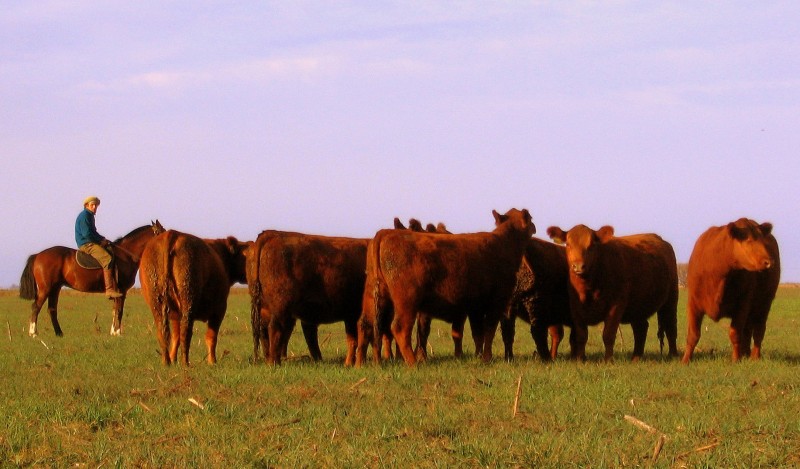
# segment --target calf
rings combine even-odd
[[[208,351],[207,360],[210,364],[216,363],[216,349],[218,332],[226,312],[228,296],[232,285],[237,282],[244,283],[245,252],[250,243],[239,242],[235,237],[204,240],[192,235],[171,230],[158,235],[148,243],[142,254],[139,275],[143,296],[154,317],[157,338],[161,347],[162,362],[166,365],[176,362],[178,350],[180,345],[182,363],[188,367],[193,324],[197,320],[207,322],[207,330],[205,340]]]
[[[603,337],[606,361],[612,359],[615,340],[620,323],[631,324],[634,340],[632,359],[637,362],[643,354],[648,328],[648,318],[656,311],[658,319],[658,336],[663,347],[663,338],[666,333],[669,345],[669,355],[676,356],[678,284],[677,277],[677,263],[672,246],[657,235],[649,233],[615,238],[613,226],[605,226],[596,231],[579,224],[566,232],[557,227],[550,227],[547,234],[558,243],[565,243],[570,282],[570,307],[575,337],[572,353],[573,358],[585,360],[585,348],[588,338],[588,326],[604,322]]]
[[[357,331],[365,280],[365,259],[368,240],[271,231],[264,231],[257,237],[247,261],[247,277],[252,303],[252,319],[255,359],[261,345],[266,362],[280,365],[282,352],[286,347],[295,321],[300,319],[312,359],[318,360],[322,358],[317,339],[317,328],[319,324],[344,321],[348,348],[345,365],[354,364]]]
[[[729,336],[732,347],[732,361],[748,355],[753,359],[759,359],[769,311],[780,281],[780,264],[778,244],[772,233],[772,225],[768,223],[759,224],[753,220],[742,218],[725,226],[711,227],[698,238],[689,260],[687,282],[687,320],[688,324],[687,345],[682,361],[688,364],[701,334],[701,324],[704,314],[716,322],[724,317],[731,318]],[[750,349],[751,337],[753,345]]]
[[[463,322],[468,315],[484,324],[483,360],[491,360],[491,346],[498,323],[506,311],[526,244],[535,230],[528,211],[513,209],[503,215],[493,211],[497,228],[490,233],[443,235],[394,230],[382,230],[377,233],[367,258],[368,285],[374,288],[375,326],[375,337],[386,328],[385,323],[391,322],[391,331],[407,364],[414,365],[417,361],[411,345],[411,333],[418,313],[424,313],[451,323]]]

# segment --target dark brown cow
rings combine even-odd
[[[503,216],[493,211],[497,227],[490,233],[444,235],[395,230],[382,230],[377,233],[367,257],[368,288],[373,285],[375,293],[375,327],[377,331],[385,330],[385,323],[391,319],[391,331],[407,364],[414,365],[417,361],[411,345],[411,333],[418,313],[424,313],[451,323],[464,320],[469,314],[484,324],[483,358],[487,361],[491,359],[491,346],[498,323],[506,311],[527,241],[535,230],[528,211],[512,209]],[[392,318],[387,303],[393,306],[394,313]]]
[[[632,324],[634,339],[632,359],[636,361],[643,355],[648,327],[648,318],[656,311],[658,320],[658,336],[663,346],[664,333],[668,339],[670,356],[676,356],[678,284],[677,277],[677,263],[672,246],[656,234],[641,234],[615,238],[613,226],[605,226],[596,231],[580,224],[567,232],[557,227],[550,227],[547,234],[558,243],[566,242],[566,250],[570,279],[570,306],[575,337],[571,356],[585,361],[585,348],[588,338],[588,326],[604,322],[603,337],[606,361],[612,359],[615,340],[620,323]]]
[[[731,318],[729,335],[732,347],[732,361],[748,355],[753,359],[759,359],[769,311],[780,281],[780,264],[778,244],[772,233],[772,225],[768,223],[759,224],[753,220],[742,218],[725,226],[711,227],[698,238],[689,260],[687,282],[688,297],[687,306],[688,325],[687,346],[682,362],[689,363],[701,333],[700,325],[705,314],[716,322],[724,317]],[[753,348],[749,347],[752,338]]]
[[[188,367],[193,324],[197,320],[207,322],[207,330],[205,340],[208,351],[207,361],[211,364],[216,363],[216,348],[218,332],[225,315],[230,288],[235,282],[245,283],[245,251],[251,243],[240,242],[234,237],[204,240],[192,235],[171,230],[159,234],[148,243],[142,255],[139,275],[143,297],[153,313],[157,337],[161,348],[162,360],[165,365],[176,362],[178,350],[180,345],[182,363]]]
[[[569,294],[569,275],[565,247],[538,239],[532,238],[528,243],[520,270],[518,271],[516,285],[509,308],[509,315],[500,322],[505,348],[505,359],[512,359],[516,317],[518,317],[530,325],[531,335],[536,345],[537,351],[541,359],[547,361],[556,358],[559,344],[563,337],[565,324],[571,328],[572,322],[570,313]],[[552,346],[548,349],[547,335],[548,331],[552,341]],[[574,340],[574,333],[570,333],[570,338]]]
[[[267,230],[261,233],[252,248],[247,263],[247,277],[251,295],[254,344],[254,359],[258,359],[258,349],[260,345],[267,363],[281,364],[281,350],[286,348],[295,321],[300,319],[312,359],[318,360],[322,358],[317,339],[317,327],[322,324],[344,321],[347,338],[346,366],[354,363],[358,320],[364,288],[367,239],[330,237]]]

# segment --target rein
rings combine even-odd
[[[123,252],[130,256],[133,261],[138,264],[140,261],[140,256],[135,255],[134,253],[127,249],[121,246],[116,244],[112,244],[113,248],[114,249],[118,249]]]

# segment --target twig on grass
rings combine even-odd
[[[680,454],[676,456],[676,459],[681,459],[693,453],[700,452],[715,448],[716,446],[720,445],[721,441],[716,441],[716,442],[700,447],[694,449]]]
[[[199,408],[203,410],[204,410],[205,406],[196,400],[197,399],[192,398],[188,398],[188,401]]]
[[[8,337],[10,342],[13,342],[13,340],[12,336],[9,322],[7,320],[7,327]]]
[[[40,341],[44,347],[48,350],[50,350],[49,346],[42,340],[40,338]]]
[[[353,391],[359,386],[368,380],[367,379],[366,376],[358,381],[349,388],[349,391]]]
[[[512,418],[516,417],[518,411],[519,397],[520,399],[521,389],[522,375],[520,375],[518,379],[517,387],[513,406],[512,414]]]
[[[632,416],[628,415],[624,415],[624,419],[630,423],[650,433],[660,433],[658,430],[644,422]]]
[[[630,415],[624,415],[625,420],[641,429],[653,434],[658,434],[658,437],[654,447],[652,458],[652,463],[656,462],[667,439],[667,435],[648,424]]]

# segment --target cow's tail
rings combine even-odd
[[[260,276],[260,262],[261,252],[264,242],[263,238],[255,241],[252,246],[251,259],[247,264],[247,278],[251,301],[251,325],[253,337],[253,363],[258,362],[259,355],[261,332],[261,302],[262,288]]]
[[[37,294],[37,287],[33,271],[33,266],[36,256],[35,254],[28,257],[26,264],[21,276],[20,283],[19,296],[23,299],[32,300],[36,298]]]
[[[163,254],[162,264],[163,268],[163,277],[160,279],[156,275],[155,281],[157,285],[156,289],[158,301],[160,307],[161,321],[160,325],[167,348],[171,342],[169,326],[170,303],[169,299],[171,296],[177,299],[177,289],[174,281],[172,269],[174,257],[174,246],[177,235],[176,231],[170,230],[166,232],[165,247]],[[171,333],[179,334],[178,330]]]
[[[381,250],[380,248],[382,237],[380,233],[375,237],[370,245],[370,252],[368,252],[368,265],[372,266],[373,289],[372,293],[373,297],[374,319],[373,342],[375,348],[380,347],[383,334],[391,329],[392,314],[388,305],[390,301],[388,294],[386,282],[382,272],[380,254]]]

